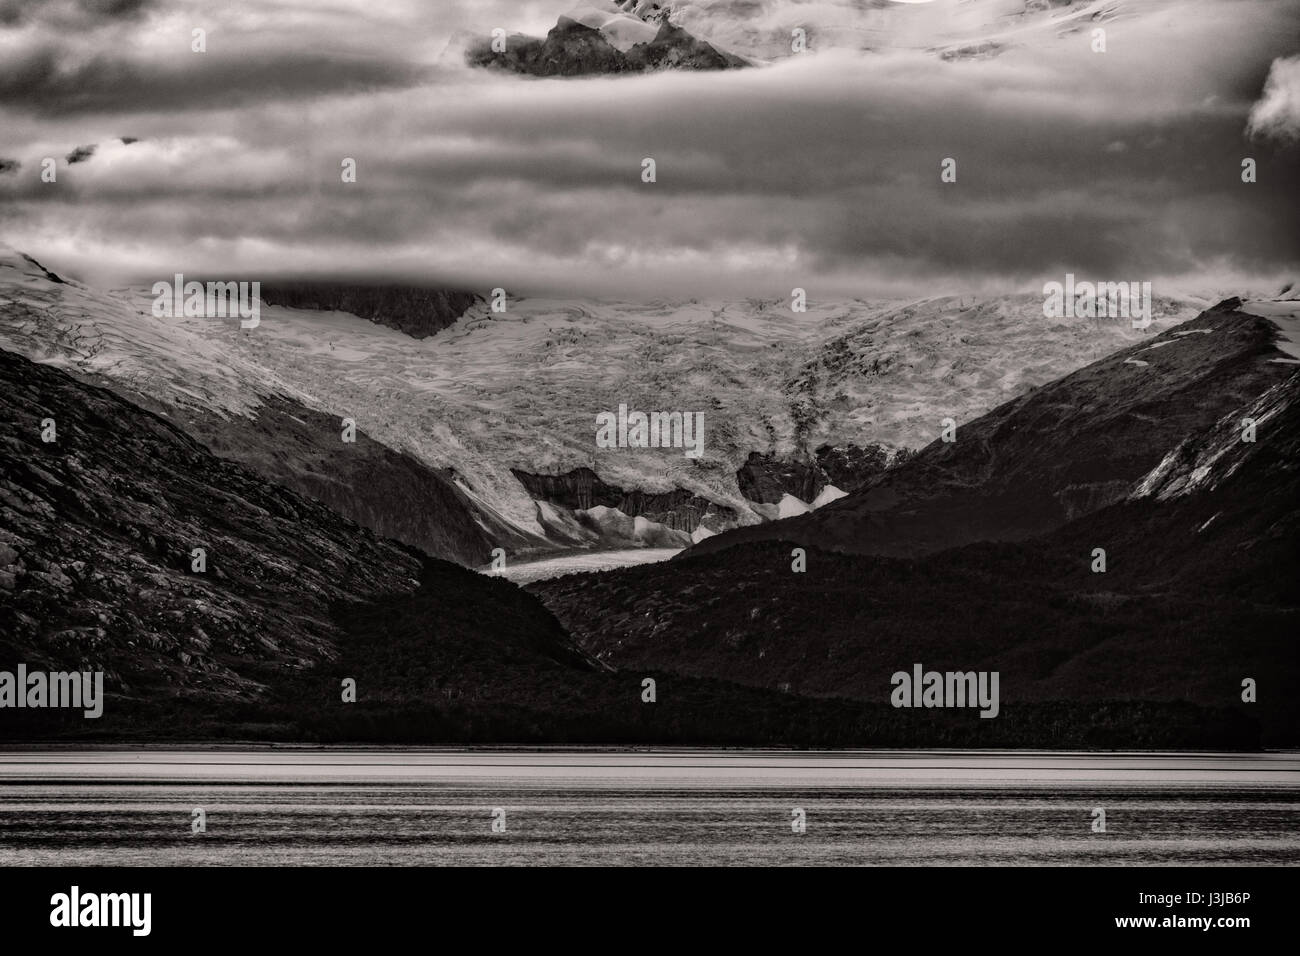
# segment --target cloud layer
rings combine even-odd
[[[1255,105],[1250,114],[1248,128],[1252,135],[1287,142],[1300,142],[1300,55],[1275,60],[1269,74],[1262,97]]]
[[[1107,24],[1107,53],[1093,53],[1087,32],[1012,46],[995,59],[944,61],[923,49],[809,54],[736,73],[539,81],[466,69],[444,51],[458,30],[537,29],[564,9],[564,3],[385,5],[233,3],[214,14],[197,3],[72,3],[50,1],[14,17],[0,4],[0,157],[22,164],[0,177],[0,235],[57,268],[122,281],[186,271],[254,278],[317,273],[535,292],[669,298],[701,294],[785,296],[794,285],[843,296],[1028,288],[1068,271],[1105,279],[1244,282],[1300,273],[1300,237],[1293,205],[1300,177],[1295,144],[1297,66],[1284,56],[1300,46],[1298,0],[1154,0]],[[57,183],[40,181],[42,158],[59,158]],[[191,31],[206,22],[207,53],[191,52]],[[61,158],[92,142],[94,155],[70,167]],[[957,182],[940,182],[943,159],[956,159]],[[1241,182],[1245,157],[1257,160],[1258,182]],[[357,183],[342,182],[343,159],[356,159]],[[656,159],[657,183],[640,179],[645,157]],[[86,18],[79,32],[60,27],[78,8]]]

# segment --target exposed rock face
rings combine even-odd
[[[622,537],[642,543],[643,534],[631,534],[631,518],[641,518],[690,535],[703,528],[701,538],[737,526],[738,513],[684,489],[661,493],[627,490],[602,481],[593,470],[583,467],[559,475],[542,475],[511,469],[533,499],[576,512],[595,512],[574,517],[580,524],[598,523],[604,532],[616,534],[626,523],[629,532]],[[887,466],[887,453],[877,445],[864,449],[852,445],[819,447],[815,461],[769,453],[751,452],[745,464],[736,473],[737,484],[748,501],[764,507],[756,510],[768,518],[804,512],[830,484],[842,489],[859,487]],[[626,516],[622,524],[602,512],[612,508]],[[564,535],[564,527],[551,522],[550,533]]]
[[[816,450],[816,460],[828,483],[845,492],[852,493],[863,487],[892,464],[896,464],[907,458],[900,451],[892,460],[886,449],[879,445],[870,445],[863,447],[851,444],[835,445],[823,445]]]
[[[648,43],[635,45],[629,52],[627,58],[631,71],[643,71],[673,69],[704,70],[723,70],[743,67],[748,65],[746,61],[734,55],[721,52],[710,44],[699,39],[683,29],[663,20],[654,39]]]
[[[496,68],[542,77],[617,74],[628,71],[627,59],[597,30],[562,16],[544,40],[517,34],[508,38],[505,52],[494,52],[488,40],[472,46],[466,54],[467,62],[475,66]]]
[[[599,30],[562,15],[544,39],[515,35],[508,38],[505,52],[493,52],[490,40],[481,40],[471,45],[466,54],[466,61],[474,66],[495,68],[542,77],[563,77],[639,73],[666,69],[721,70],[748,66],[747,61],[718,49],[663,19],[653,40],[635,45],[624,54]]]
[[[1131,490],[1133,499],[1152,497],[1165,502],[1200,491],[1212,491],[1240,470],[1256,466],[1263,456],[1260,443],[1265,442],[1275,470],[1296,473],[1300,468],[1295,454],[1300,437],[1300,372],[1296,372],[1264,393],[1247,407],[1230,412],[1208,429],[1184,440]],[[1250,441],[1243,440],[1247,420],[1250,424]]]
[[[614,0],[615,4],[622,10],[639,18],[649,23],[657,23],[664,22],[672,11],[671,6],[666,2],[662,3],[657,0]]]
[[[20,254],[22,259],[29,263],[39,271],[45,279],[53,283],[61,285],[66,284],[64,279],[47,269],[31,256],[24,254]]]
[[[737,472],[737,482],[742,494],[750,501],[766,504],[778,504],[787,493],[807,503],[813,502],[829,484],[845,492],[857,491],[889,466],[889,456],[886,450],[877,444],[863,448],[852,444],[836,445],[823,445],[817,449],[813,460],[783,457],[773,453],[751,452],[746,462]]]
[[[750,501],[768,504],[778,504],[787,493],[806,502],[811,502],[820,492],[826,483],[825,477],[814,463],[795,460],[783,460],[779,455],[751,452],[746,462],[736,473],[738,485],[742,494]]]
[[[419,339],[427,337],[453,324],[481,298],[473,293],[404,286],[372,286],[306,282],[302,283],[264,283],[261,287],[261,299],[265,304],[302,309],[328,310],[348,312]]]
[[[378,538],[316,502],[268,482],[235,463],[219,459],[174,426],[103,389],[85,385],[61,372],[0,350],[0,581],[0,660],[105,671],[106,689],[129,694],[151,687],[228,697],[257,694],[267,668],[307,668],[332,655],[330,602],[415,588],[423,562],[417,553]],[[206,571],[193,572],[193,549],[205,550]],[[42,441],[45,420],[53,419],[56,441]]]
[[[663,493],[652,493],[636,490],[627,491],[604,482],[591,469],[583,467],[558,475],[538,475],[511,469],[533,498],[577,511],[584,511],[601,506],[616,509],[631,518],[642,517],[675,530],[691,533],[710,515],[729,522],[735,517],[732,511],[682,488]]]
[[[828,549],[859,553],[916,555],[971,542],[1018,540],[1046,532],[1119,499],[1183,439],[1257,397],[1288,373],[1289,366],[1273,363],[1275,328],[1270,321],[1237,311],[1238,300],[1228,300],[1185,323],[1011,401],[958,428],[955,442],[934,441],[903,463],[882,472],[855,493],[806,516],[782,522],[736,529],[699,543],[691,551],[717,551],[743,541],[770,540],[804,541]],[[1125,364],[1136,355],[1147,365]]]

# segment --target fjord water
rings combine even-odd
[[[0,865],[171,864],[226,865],[317,864],[1056,864],[1294,864],[1300,861],[1300,754],[1123,753],[879,751],[820,753],[766,751],[437,750],[384,748],[46,750],[0,752]],[[206,832],[192,833],[193,810],[204,810]],[[794,810],[804,810],[806,832],[793,832]],[[1105,810],[1105,832],[1094,832],[1095,809]],[[505,832],[492,832],[496,810],[504,810]]]

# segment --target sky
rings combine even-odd
[[[869,51],[845,48],[841,25],[885,5],[884,0],[756,0],[685,0],[684,23],[740,44],[760,26],[776,37],[792,23],[807,23],[814,50],[733,72],[542,80],[467,68],[455,53],[464,34],[485,35],[495,28],[542,34],[575,0],[230,0],[219,5],[178,0],[0,0],[0,239],[55,268],[96,283],[154,282],[178,272],[234,280],[313,276],[559,296],[672,299],[697,296],[786,297],[795,286],[816,295],[860,297],[1026,291],[1071,273],[1099,281],[1152,281],[1158,295],[1201,289],[1263,289],[1300,278],[1300,0],[1112,0],[1104,53],[1093,52],[1090,31],[1040,31],[987,58],[944,60],[932,51],[952,17],[1024,7],[1023,0],[942,0],[889,11],[899,29]],[[57,182],[40,181],[44,157],[57,159]],[[1242,159],[1257,161],[1257,183],[1242,183]],[[939,181],[945,158],[956,159],[957,182]],[[356,160],[357,182],[342,182],[342,159]],[[657,182],[642,183],[642,160],[656,161]],[[205,29],[207,52],[191,51],[193,29]],[[65,156],[93,143],[90,157],[70,165]]]

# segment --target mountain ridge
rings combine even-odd
[[[762,539],[807,540],[826,550],[914,556],[980,540],[1015,540],[1040,534],[1121,498],[1188,432],[1205,428],[1285,375],[1283,368],[1270,363],[1278,333],[1271,321],[1239,311],[1240,300],[1228,300],[1143,344],[1134,344],[1051,383],[1032,390],[971,421],[956,424],[952,443],[937,438],[897,467],[878,473],[865,487],[806,516],[725,532],[693,546],[699,554]],[[1083,442],[1090,451],[1081,455],[1074,446]]]
[[[936,669],[999,671],[1004,703],[1115,701],[1177,702],[1259,716],[1268,746],[1292,746],[1300,737],[1300,702],[1289,691],[1300,677],[1294,642],[1300,616],[1300,373],[1288,368],[1279,382],[1182,439],[1182,451],[1135,481],[1135,493],[1038,536],[1012,541],[967,543],[917,556],[834,552],[801,535],[741,542],[722,549],[696,547],[666,563],[556,578],[529,585],[587,652],[618,669],[634,669],[653,660],[671,660],[675,672],[700,679],[719,678],[800,695],[883,701],[893,673],[919,662]],[[1240,442],[1241,418],[1259,415],[1257,441]],[[1242,696],[1247,679],[1270,691],[1247,703]],[[1179,478],[1202,473],[1209,459],[1215,474],[1189,485]],[[765,527],[778,533],[799,523],[785,520]],[[1131,727],[1124,746],[1133,746],[1140,729]],[[791,560],[803,548],[803,571]]]
[[[621,11],[613,2],[602,4],[589,0],[586,5],[559,17],[544,39],[518,34],[508,37],[502,50],[495,49],[496,39],[477,39],[469,44],[464,56],[469,65],[542,77],[570,77],[648,73],[671,69],[702,71],[739,69],[750,65],[746,59],[721,50],[662,17],[648,34],[636,28],[644,21]]]

